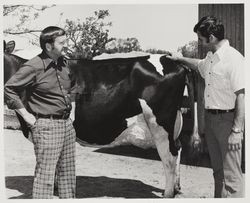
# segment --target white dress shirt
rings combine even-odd
[[[198,69],[201,75],[205,80],[205,90],[204,94],[205,102],[205,109],[219,109],[226,110],[235,108],[235,104],[236,96],[234,92],[244,88],[244,58],[237,50],[230,46],[228,40],[223,40],[222,46],[213,54],[212,52],[208,52],[206,58],[200,61],[198,65]]]

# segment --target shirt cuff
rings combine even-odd
[[[203,72],[203,60],[200,60],[198,63],[198,70],[202,78],[205,78],[205,76]]]

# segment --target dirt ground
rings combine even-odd
[[[162,164],[155,149],[144,150],[131,146],[126,146],[109,149],[104,149],[82,146],[77,142],[76,149],[77,185],[76,198],[161,198],[164,187],[164,174]],[[6,199],[29,199],[31,196],[35,159],[32,143],[23,137],[21,131],[17,130],[10,130],[4,129],[5,172],[6,190]],[[212,170],[209,168],[181,165],[181,194],[176,195],[176,198],[209,198],[213,196],[213,185]]]

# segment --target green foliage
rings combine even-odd
[[[83,23],[79,19],[75,21],[67,19],[66,22],[66,26],[63,28],[66,30],[68,42],[68,53],[69,57],[76,58],[86,58],[90,59],[105,52],[105,45],[113,39],[108,37],[109,29],[113,24],[110,22],[105,22],[105,18],[110,15],[108,10],[100,10],[94,12],[94,17],[87,17]]]
[[[198,58],[198,42],[196,41],[190,41],[190,42],[181,47],[178,48],[178,52],[181,52],[184,57],[197,58]]]
[[[106,44],[106,53],[127,53],[133,51],[141,51],[140,45],[138,39],[134,38],[130,38],[122,39],[121,38],[115,39],[117,38],[113,39],[113,40]]]
[[[16,33],[20,33],[25,32],[30,25],[32,21],[38,18],[41,12],[42,12],[47,9],[56,6],[54,5],[49,6],[37,5],[4,5],[3,8],[3,16],[8,17],[6,16],[13,18],[13,20],[16,19],[17,23],[12,27],[6,30],[4,30],[4,34],[5,33],[11,32],[12,34]],[[29,30],[32,29],[31,27]]]
[[[32,11],[30,10],[39,11],[37,12],[42,11],[43,11],[48,8],[55,6],[56,5],[49,6],[27,5],[3,5],[3,16],[6,16],[11,14],[14,15],[18,15],[18,13],[23,12],[23,13],[30,12]]]
[[[153,48],[145,50],[146,53],[155,54],[167,54],[170,52],[163,50],[158,49]]]
[[[13,25],[9,25],[9,27],[5,28],[3,31],[4,34],[18,35],[22,35],[22,37],[27,38],[28,38],[31,43],[36,45],[39,46],[39,33],[40,33],[42,29],[37,29],[37,24],[33,23],[33,21],[40,17],[40,14],[47,9],[48,9],[55,6],[55,5],[46,6],[40,5],[4,5],[3,8],[3,15],[6,21],[15,22]]]
[[[86,58],[91,59],[94,57],[103,53],[125,53],[133,51],[142,51],[139,43],[138,39],[132,37],[123,39],[119,38],[111,38],[109,35],[109,30],[112,26],[112,22],[107,22],[106,18],[110,15],[108,10],[100,10],[98,11],[94,11],[94,15],[87,18],[83,20],[78,19],[76,20],[66,19],[64,28],[67,36],[67,53],[70,58]],[[44,10],[54,6],[22,5],[4,5],[4,16],[18,19],[15,25],[4,30],[4,33],[7,34],[22,35],[28,38],[31,43],[39,46],[39,34],[43,29],[33,29],[35,25],[32,24],[33,20],[39,17]],[[168,52],[161,50],[151,49],[146,51],[149,53],[157,53],[164,54]],[[64,13],[60,13],[58,17],[62,16]]]

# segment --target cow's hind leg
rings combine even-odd
[[[181,148],[178,152],[178,156],[176,162],[176,167],[175,172],[176,176],[174,190],[175,194],[179,194],[181,189],[180,180],[180,168],[181,152]]]
[[[152,134],[157,150],[162,161],[166,179],[165,186],[164,197],[168,197],[170,198],[174,197],[175,193],[174,188],[175,190],[176,180],[176,166],[177,156],[173,156],[170,151],[169,148],[169,143],[168,134],[164,129],[164,128],[158,125],[156,121],[156,119],[152,112],[152,111],[149,106],[145,103],[145,101],[140,99],[140,101],[142,108],[144,117],[147,124]]]

